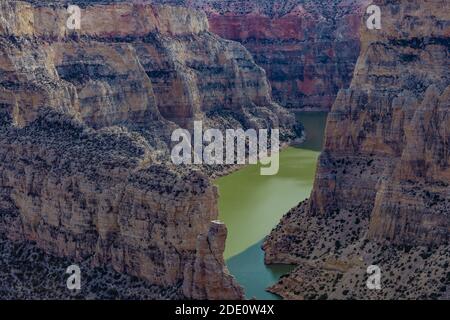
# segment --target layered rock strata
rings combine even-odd
[[[117,272],[136,276],[174,296],[199,299],[237,299],[243,297],[243,291],[226,270],[222,256],[226,235],[225,225],[210,222],[217,219],[217,192],[207,176],[197,170],[175,167],[168,160],[171,131],[180,127],[191,128],[193,120],[202,120],[209,126],[220,128],[280,128],[283,140],[294,136],[294,117],[271,100],[270,88],[263,69],[256,65],[248,52],[240,44],[221,39],[208,31],[208,22],[205,15],[185,8],[145,4],[75,1],[81,8],[81,30],[68,30],[66,24],[69,15],[60,1],[50,2],[32,1],[26,2],[2,1],[0,5],[0,110],[1,123],[0,152],[0,190],[1,232],[11,240],[24,243],[32,242],[38,249],[67,260],[97,267],[105,266]]]
[[[230,114],[246,127],[273,127],[293,123],[293,118],[271,100],[270,89],[264,71],[254,63],[249,53],[239,44],[221,39],[208,31],[208,21],[204,15],[185,8],[128,3],[89,5],[82,1],[72,3],[82,5],[81,30],[68,30],[66,25],[69,15],[64,6],[33,6],[27,3],[7,1],[2,4],[2,29],[4,78],[3,83],[5,100],[14,111],[15,120],[20,126],[35,117],[33,111],[43,105],[53,106],[76,114],[89,124],[96,127],[126,122],[145,123],[158,118],[158,114],[183,126],[188,126],[193,119],[201,119],[208,115]],[[14,90],[23,90],[28,87],[27,94],[16,94]],[[35,96],[31,92],[42,92]]]
[[[217,0],[213,1],[197,0],[193,1],[173,0],[157,0],[157,2],[174,4],[203,9],[207,14],[212,31],[224,38],[240,42],[251,52],[257,64],[264,68],[271,83],[273,98],[284,107],[306,110],[330,110],[339,89],[348,88],[359,52],[359,34],[360,20],[371,0],[354,1],[350,0],[317,1],[309,0],[274,0],[229,1]]]
[[[50,255],[31,242],[13,242],[0,235],[0,248],[2,253],[0,263],[0,297],[4,300],[12,300],[21,299],[25,300],[36,299],[105,299],[109,300],[114,299],[139,300],[144,299],[180,299],[185,297],[179,291],[177,287],[162,287],[154,285],[143,279],[116,271],[110,267],[93,267],[89,258],[78,264],[81,271],[81,290],[68,291],[66,283],[69,276],[66,272],[68,266],[74,263],[73,259]]]
[[[224,241],[223,236],[214,239],[214,228],[209,228],[209,221],[217,218],[217,191],[203,174],[192,172],[177,172],[165,166],[152,163],[147,141],[141,136],[119,127],[111,127],[96,131],[76,120],[50,110],[23,128],[3,126],[0,145],[2,151],[1,186],[2,194],[0,231],[11,240],[22,242],[33,241],[37,247],[52,255],[69,259],[74,263],[90,260],[92,266],[107,266],[118,272],[137,276],[147,280],[153,285],[177,292],[181,296],[200,299],[237,298],[242,296],[240,289],[223,265],[203,264],[194,269],[190,266],[209,255],[221,255],[220,246],[210,247],[211,252],[206,252],[200,240],[203,234],[208,234],[212,241]],[[187,287],[186,280],[206,271],[210,276],[194,282],[194,289]]]
[[[270,289],[286,298],[439,298],[449,293],[448,266],[450,262],[449,240],[450,236],[450,158],[449,147],[450,67],[449,63],[450,29],[450,13],[445,1],[381,1],[374,1],[382,9],[382,30],[362,30],[361,37],[362,47],[350,89],[340,91],[328,118],[324,150],[321,154],[311,199],[290,211],[265,241],[266,262],[299,263],[299,268]],[[367,267],[373,264],[382,268],[382,290],[368,290],[365,284]]]

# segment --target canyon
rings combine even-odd
[[[244,291],[227,269],[224,258],[227,226],[218,220],[218,189],[211,180],[236,168],[176,165],[170,161],[171,133],[178,129],[193,130],[195,121],[202,121],[205,128],[255,130],[279,128],[280,140],[287,143],[304,135],[289,109],[328,110],[333,105],[328,117],[323,150],[320,154],[312,195],[289,211],[262,244],[266,264],[296,264],[296,268],[268,289],[284,299],[436,299],[449,297],[450,231],[450,135],[449,10],[445,0],[374,0],[382,11],[382,30],[366,30],[363,18],[368,1],[336,0],[326,2],[307,0],[233,1],[174,0],[140,1],[88,0],[69,1],[82,9],[81,30],[67,30],[67,0],[1,1],[0,6],[0,250],[0,298],[112,299],[244,299]],[[65,267],[75,263],[80,265],[85,281],[81,291],[70,294],[65,286]],[[367,290],[367,267],[374,264],[381,268],[382,290]],[[301,189],[296,202],[306,197]]]
[[[288,299],[432,299],[445,298],[450,290],[448,267],[450,263],[450,187],[450,131],[450,83],[449,47],[450,43],[450,11],[446,1],[400,1],[377,0],[373,3],[382,9],[382,30],[361,29],[361,50],[350,87],[340,91],[327,120],[324,149],[320,157],[313,190],[310,198],[289,211],[266,239],[264,245],[266,263],[293,263],[299,266],[268,290]],[[367,269],[371,265],[377,265],[381,270],[382,290],[370,290],[366,287]]]
[[[105,274],[74,296],[78,298],[120,297],[151,298],[242,299],[244,294],[225,266],[223,254],[227,230],[225,225],[217,221],[217,189],[211,182],[206,169],[172,165],[169,156],[171,132],[178,128],[192,129],[194,120],[202,120],[207,127],[254,129],[279,128],[281,140],[286,141],[302,134],[293,116],[272,100],[265,71],[256,65],[249,52],[240,44],[222,39],[209,31],[206,15],[189,9],[163,5],[106,1],[71,1],[82,8],[81,30],[68,30],[66,26],[68,15],[63,1],[2,1],[0,5],[0,230],[6,260],[20,269],[20,274],[29,276],[29,282],[8,289],[7,297],[38,297],[43,290],[36,279],[42,278],[46,270],[60,270],[64,264],[79,263],[89,278]],[[46,297],[69,298],[63,294],[68,290],[57,283],[47,283]],[[98,291],[109,279],[118,279],[113,296]],[[19,263],[20,259],[35,261],[37,275]],[[8,278],[11,271],[3,266],[1,279]],[[13,253],[15,247],[29,257],[17,257]],[[138,286],[130,289],[129,282]]]
[[[361,19],[371,0],[336,0],[326,1],[304,0],[254,0],[248,1],[234,0],[230,1],[216,0],[156,0],[156,2],[201,9],[207,13],[211,31],[226,39],[241,42],[252,54],[256,63],[264,69],[271,84],[274,100],[285,107],[305,111],[329,111],[340,88],[348,88],[360,49],[359,34]]]

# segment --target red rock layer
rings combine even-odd
[[[163,3],[171,3],[203,9],[207,13],[211,31],[227,39],[241,42],[252,54],[257,64],[264,68],[271,83],[273,98],[284,107],[308,110],[330,110],[339,89],[348,87],[359,52],[359,31],[361,18],[370,1],[334,0],[330,1],[294,0],[256,1],[206,1],[202,0],[184,1],[158,0]]]

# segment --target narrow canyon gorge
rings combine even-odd
[[[272,281],[268,291],[284,299],[441,299],[450,296],[449,266],[450,262],[450,8],[445,0],[315,0],[131,0],[0,0],[0,299],[146,299],[245,300],[246,289],[230,272],[226,263],[251,244],[267,265],[292,265],[292,271]],[[263,239],[260,230],[233,240],[236,248],[226,249],[227,225],[219,219],[219,192],[215,179],[236,171],[241,166],[175,165],[171,160],[171,135],[177,128],[192,130],[194,121],[202,121],[204,128],[279,129],[282,146],[305,140],[305,127],[296,118],[294,111],[328,111],[324,142],[316,141],[313,149],[286,148],[283,155],[288,167],[279,174],[291,182],[283,204],[275,203],[267,181],[254,178],[248,165],[238,185],[219,180],[225,194],[241,193],[257,182],[268,201],[283,212],[270,213]],[[66,285],[66,268],[74,263],[81,267],[85,281],[82,290],[69,294]],[[382,9],[382,29],[368,30],[366,7],[373,3]],[[368,266],[381,268],[382,290],[367,290]],[[67,24],[69,3],[81,9],[81,29],[71,30]],[[293,178],[294,161],[305,161],[302,176],[308,187]],[[294,204],[270,233],[276,220]],[[273,208],[262,201],[261,212]],[[238,211],[224,205],[232,214]]]

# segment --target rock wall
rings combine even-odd
[[[15,113],[15,121],[21,125],[32,119],[40,106],[47,105],[76,114],[91,125],[97,127],[130,121],[146,123],[161,116],[188,128],[193,119],[200,119],[209,114],[231,113],[245,127],[275,127],[293,124],[293,117],[272,102],[269,85],[262,69],[256,65],[244,47],[222,39],[210,33],[205,15],[188,9],[145,4],[120,3],[89,5],[82,1],[72,3],[84,5],[81,15],[81,30],[67,30],[66,21],[69,17],[65,7],[59,4],[34,6],[24,2],[7,1],[2,3],[2,50],[4,77],[2,98]],[[29,94],[14,94],[27,86]]]
[[[208,255],[223,255],[220,246],[212,247],[208,253],[200,240],[203,234],[208,234],[212,242],[225,241],[226,234],[214,239],[213,227],[209,227],[210,221],[217,219],[217,191],[203,174],[192,172],[178,172],[165,166],[152,163],[150,158],[151,150],[144,138],[123,128],[113,127],[96,131],[64,114],[47,111],[25,128],[3,126],[0,145],[2,162],[1,171],[0,231],[10,239],[19,242],[33,241],[35,245],[50,254],[71,259],[72,263],[90,260],[92,266],[107,266],[119,272],[134,275],[147,280],[152,284],[170,290],[177,289],[179,295],[190,298],[204,299],[242,298],[242,292],[223,264],[190,266]],[[186,281],[205,271],[210,276],[194,280],[193,289],[187,287]]]
[[[361,39],[362,47],[350,89],[340,91],[328,118],[324,150],[321,155],[311,198],[286,215],[264,244],[267,262],[301,262],[301,266],[289,277],[281,281],[273,290],[288,298],[329,296],[340,298],[436,298],[448,292],[448,276],[450,225],[450,185],[449,122],[450,67],[449,60],[450,11],[444,1],[380,1],[374,1],[382,9],[382,30],[362,29]],[[378,294],[365,288],[365,267],[373,263],[381,267],[385,281],[383,289]],[[315,270],[316,280],[311,275],[311,269]],[[328,285],[334,281],[334,289]]]
[[[197,0],[193,1],[157,0],[158,3],[170,3],[202,9],[207,13],[211,30],[224,38],[240,42],[251,52],[257,64],[264,68],[271,83],[273,98],[284,107],[306,110],[330,110],[339,89],[348,88],[359,52],[359,30],[361,18],[371,1],[367,0],[354,1],[350,0],[317,1],[309,0],[274,0],[229,1],[217,0],[213,1]]]

